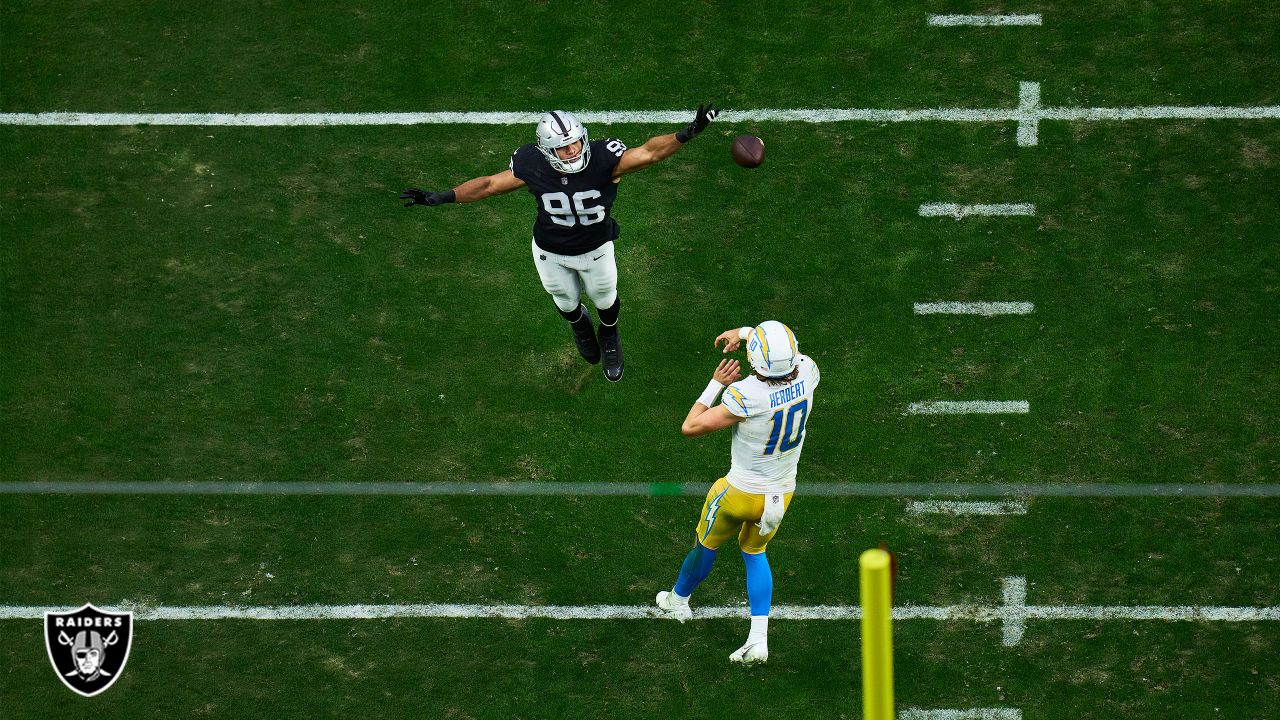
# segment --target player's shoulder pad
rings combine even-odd
[[[628,148],[625,143],[616,138],[606,138],[599,140],[594,140],[590,141],[592,156],[593,160],[597,157],[605,158],[608,165],[611,168],[617,164]]]
[[[733,415],[744,418],[749,416],[751,412],[752,403],[742,385],[742,380],[727,387],[722,395],[721,402]]]
[[[524,173],[531,169],[538,160],[545,160],[541,153],[534,144],[530,143],[518,147],[512,154],[509,163],[509,168],[518,178],[525,179]]]
[[[819,384],[821,375],[818,367],[811,357],[800,353],[799,362],[803,369],[803,373],[807,374],[812,379],[812,383],[815,387]]]

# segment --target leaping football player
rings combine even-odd
[[[572,113],[556,110],[545,114],[536,125],[536,143],[522,145],[512,154],[508,169],[493,175],[474,178],[446,192],[428,192],[412,187],[401,194],[406,206],[473,202],[526,187],[538,202],[531,249],[542,286],[552,297],[561,315],[570,323],[577,347],[584,360],[593,365],[603,360],[603,372],[609,381],[621,380],[624,364],[618,325],[620,302],[618,295],[614,243],[621,233],[617,222],[610,215],[620,177],[665,160],[704,130],[719,112],[712,104],[700,105],[692,122],[676,133],[652,137],[638,148],[629,148],[618,139],[590,140],[586,128]],[[600,323],[598,337],[591,317],[581,299],[584,290],[596,308]]]
[[[746,583],[752,621],[747,641],[729,657],[732,662],[750,664],[768,661],[767,632],[773,587],[772,574],[766,555],[766,545],[774,538],[794,492],[798,465],[820,375],[814,360],[799,352],[795,334],[781,322],[767,321],[755,326],[729,330],[716,337],[713,344],[724,343],[723,353],[733,352],[745,341],[751,374],[742,380],[737,359],[722,359],[703,393],[693,405],[680,429],[685,436],[696,437],[731,427],[731,465],[728,474],[715,482],[707,493],[696,530],[694,546],[684,560],[672,590],[657,592],[656,603],[663,614],[683,622],[693,618],[689,600],[695,587],[709,575],[720,545],[735,535],[746,567]],[[715,404],[723,389],[721,403]]]

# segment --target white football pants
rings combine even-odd
[[[612,307],[617,298],[617,272],[614,253],[614,242],[610,241],[595,250],[576,256],[560,255],[538,248],[536,241],[532,243],[533,259],[543,287],[552,296],[557,307],[565,312],[570,312],[579,307],[581,296],[584,290],[597,309]]]

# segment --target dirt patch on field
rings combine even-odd
[[[1270,167],[1272,162],[1270,149],[1268,145],[1255,139],[1249,138],[1241,142],[1240,155],[1240,165],[1247,169],[1258,169]]]

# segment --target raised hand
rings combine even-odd
[[[738,380],[742,377],[739,370],[739,362],[735,359],[724,359],[719,364],[713,375],[713,379],[725,386],[729,385]]]
[[[693,121],[680,131],[676,133],[676,138],[680,143],[685,143],[702,132],[721,111],[714,107],[713,103],[708,102],[699,106]]]
[[[713,342],[713,346],[718,347],[722,340],[725,344],[722,352],[726,353],[736,351],[740,346],[742,341],[739,336],[739,329],[735,328],[724,332],[717,336]]]

